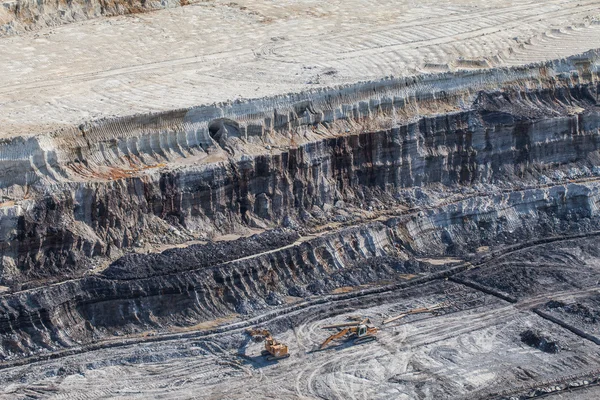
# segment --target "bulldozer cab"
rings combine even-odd
[[[357,332],[357,336],[360,337],[365,336],[367,332],[367,326],[365,325],[359,325],[358,328]]]

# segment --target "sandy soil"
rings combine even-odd
[[[46,132],[92,119],[174,109],[221,101],[259,97],[394,75],[398,76],[458,69],[520,64],[562,57],[600,47],[600,26],[593,21],[600,12],[600,1],[541,0],[519,1],[492,0],[484,1],[390,1],[342,0],[330,1],[300,0],[285,2],[239,0],[238,2],[210,1],[181,8],[121,17],[98,19],[30,33],[0,40],[0,110],[0,136]]]

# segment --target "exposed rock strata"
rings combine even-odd
[[[161,273],[155,267],[156,255],[129,257],[112,265],[103,273],[50,286],[5,295],[0,298],[0,333],[2,338],[1,357],[6,358],[89,343],[108,336],[176,326],[184,326],[233,314],[246,315],[284,304],[287,296],[301,297],[332,292],[335,288],[401,280],[404,274],[430,272],[432,267],[416,261],[414,257],[473,253],[481,245],[508,244],[552,235],[591,231],[600,227],[597,204],[600,199],[600,186],[595,182],[583,185],[574,184],[502,194],[476,197],[428,211],[346,229],[279,250],[232,262],[199,263],[197,270],[193,264],[177,263],[180,271],[166,270]],[[171,250],[165,255],[173,260],[197,257],[202,254],[203,246]],[[244,249],[248,239],[220,244],[222,254],[235,254]],[[210,245],[204,248],[209,256],[215,252]],[[289,235],[282,231],[283,242]],[[133,263],[135,268],[122,268]]]
[[[337,202],[359,209],[384,209],[414,201],[401,195],[401,189],[441,183],[447,187],[493,183],[503,185],[518,180],[530,185],[595,174],[598,163],[598,121],[596,71],[596,51],[587,55],[525,68],[491,70],[368,83],[310,93],[237,103],[82,125],[76,130],[29,138],[17,138],[0,144],[0,166],[5,174],[1,182],[4,195],[0,233],[0,283],[15,288],[31,280],[77,276],[99,261],[114,258],[145,241],[173,243],[235,231],[241,227],[309,226],[352,217],[331,214]]]
[[[163,0],[159,1],[137,0],[122,1],[118,0],[64,1],[49,1],[18,0],[3,2],[0,6],[0,36],[15,34],[25,31],[75,22],[96,18],[137,13],[190,4],[191,2],[184,0]]]
[[[10,357],[86,343],[114,334],[189,325],[234,313],[246,315],[285,303],[287,296],[299,297],[330,292],[337,288],[400,279],[402,274],[424,272],[427,266],[416,261],[417,256],[441,256],[471,253],[480,248],[548,235],[598,230],[599,120],[597,101],[597,51],[582,56],[521,68],[465,72],[358,84],[339,88],[88,124],[44,136],[15,138],[0,143],[2,203],[0,209],[0,284],[10,288],[0,299],[1,357]],[[254,228],[270,229],[284,226],[288,229],[226,244],[211,244],[171,250],[164,255],[122,255],[149,242],[171,244]],[[317,231],[332,222],[355,226],[292,245],[299,235]],[[85,276],[89,268],[112,262],[105,270]]]

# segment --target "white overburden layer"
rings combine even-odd
[[[600,10],[600,1],[531,0],[527,1],[481,0],[425,1],[381,1],[351,0],[326,2],[307,0],[283,2],[241,0],[234,3],[227,1],[208,1],[181,8],[120,17],[97,19],[0,39],[0,137],[51,132],[92,120],[172,110],[244,98],[257,98],[382,78],[386,76],[407,76],[461,69],[474,69],[523,64],[561,58],[600,47],[600,26],[595,22]]]

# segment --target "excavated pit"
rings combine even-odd
[[[426,78],[429,87],[414,79],[391,80],[245,104],[238,103],[120,121],[101,122],[89,127],[25,140],[19,138],[3,143],[1,164],[6,171],[0,245],[0,284],[15,289],[32,287],[48,281],[79,277],[91,267],[107,263],[133,248],[143,248],[146,242],[178,243],[213,237],[249,228],[268,229],[280,226],[310,230],[333,221],[348,225],[385,211],[403,208],[435,206],[439,199],[427,199],[428,188],[440,188],[431,196],[460,198],[466,190],[474,195],[543,185],[560,191],[566,181],[596,177],[598,173],[598,132],[597,88],[591,71],[596,52],[587,56],[521,69],[475,72]],[[213,140],[216,114],[238,114],[238,133],[232,136],[233,123],[219,122],[219,140]],[[501,85],[493,91],[475,91],[470,86],[485,79],[488,85]],[[439,110],[451,107],[458,110],[441,114]],[[416,117],[424,114],[427,106],[432,116]],[[271,104],[280,104],[281,109],[270,109]]]
[[[551,367],[536,372],[532,366],[540,358],[568,370],[579,362],[580,372],[592,376],[600,366],[597,359],[599,257],[596,244],[600,229],[600,109],[598,105],[598,51],[574,57],[525,67],[468,71],[356,84],[306,93],[193,108],[160,114],[98,121],[46,135],[8,139],[0,143],[0,167],[3,171],[0,214],[0,365],[7,379],[17,379],[19,364],[99,353],[92,369],[117,365],[110,349],[142,343],[164,349],[174,340],[193,338],[202,342],[199,348],[131,357],[131,363],[161,362],[188,357],[240,357],[253,368],[266,368],[240,330],[260,323],[298,344],[293,353],[308,358],[318,340],[316,323],[348,316],[357,309],[379,323],[387,316],[421,305],[445,304],[436,315],[407,317],[408,328],[383,332],[385,350],[391,348],[395,337],[404,333],[414,353],[452,337],[452,329],[470,336],[474,330],[488,330],[515,315],[522,319],[488,334],[515,364],[518,351],[527,353],[521,370],[509,372],[517,382],[541,384],[552,378]],[[480,378],[467,376],[461,368],[471,360],[450,344],[412,360],[410,376],[394,367],[367,380],[380,385],[365,395],[372,398],[399,387],[417,397],[436,398],[450,392],[502,397],[505,390],[521,393],[528,388],[485,380],[487,367],[502,376],[504,366],[478,363]],[[447,370],[457,381],[451,384],[438,377],[426,394],[424,373],[428,357],[455,365]],[[316,397],[333,398],[340,389],[312,374],[306,388],[296,390]],[[341,356],[352,349],[345,342],[332,350]],[[485,335],[471,340],[478,349],[485,348]],[[48,374],[64,374],[53,360]],[[472,331],[459,323],[460,315],[472,322]],[[36,369],[24,381],[38,379],[44,371]],[[423,329],[423,339],[411,334],[414,325]],[[229,395],[238,397],[240,388],[232,384]],[[560,379],[571,377],[560,369]],[[291,391],[280,398],[295,398]]]

